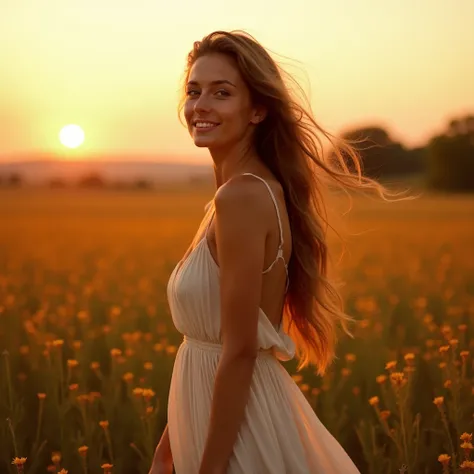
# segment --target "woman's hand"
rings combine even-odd
[[[173,461],[171,460],[166,461],[164,460],[154,460],[152,465],[148,474],[173,474]]]
[[[168,425],[166,425],[163,433],[159,443],[155,450],[154,456],[150,470],[148,474],[173,474],[173,461],[169,437]]]

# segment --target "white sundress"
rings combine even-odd
[[[258,338],[260,349],[256,361],[244,418],[229,463],[227,474],[360,474],[359,470],[339,443],[321,422],[297,385],[280,362],[292,359],[295,354],[295,347],[291,338],[281,329],[275,328],[260,307],[258,326]],[[222,348],[220,337],[220,294],[219,269],[210,252],[207,241],[207,231],[208,225],[203,237],[184,260],[174,268],[167,285],[167,295],[173,322],[176,328],[185,337],[176,354],[170,388],[168,406],[168,429],[175,470],[177,474],[197,474],[207,438],[215,376]],[[276,259],[264,272],[268,272],[279,258],[283,259],[283,235],[279,209],[274,195],[268,183],[259,176],[244,172],[262,181],[268,189],[276,208],[280,232],[280,243]]]

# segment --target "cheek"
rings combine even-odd
[[[221,109],[221,116],[227,124],[233,128],[241,129],[247,125],[249,121],[248,118],[248,111],[243,107],[239,104],[228,104],[228,106]]]
[[[189,101],[186,101],[183,108],[184,117],[187,124],[188,128],[190,128],[190,123],[193,117],[193,108]]]
[[[246,129],[249,127],[250,117],[247,109],[243,107],[236,107],[232,112],[231,118],[232,126],[236,133],[241,134],[245,133]]]

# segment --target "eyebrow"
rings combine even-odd
[[[211,85],[215,85],[228,84],[234,87],[236,87],[237,86],[228,80],[224,79],[220,80],[215,80],[210,82]],[[199,85],[198,81],[190,80],[192,81],[188,81],[187,85]]]

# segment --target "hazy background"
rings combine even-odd
[[[374,0],[286,1],[241,0],[229,3],[215,0],[166,2],[154,0],[121,1],[103,0],[1,0],[0,21],[0,161],[9,162],[48,156],[63,160],[114,159],[127,160],[129,154],[144,156],[148,160],[210,163],[206,150],[197,150],[177,118],[176,109],[180,91],[179,87],[186,56],[194,41],[217,29],[245,29],[271,50],[290,59],[277,56],[297,77],[310,95],[317,120],[334,133],[356,126],[380,125],[388,130],[393,138],[410,147],[422,146],[434,134],[440,132],[451,118],[472,111],[474,107],[474,2],[470,0],[429,0],[382,2]],[[79,124],[85,130],[85,143],[75,150],[67,149],[58,140],[60,128],[69,123]]]
[[[349,327],[355,338],[341,337],[334,366],[325,377],[316,376],[312,366],[296,375],[296,360],[284,364],[321,420],[364,473],[399,474],[400,466],[408,465],[408,473],[442,474],[441,454],[452,456],[451,473],[467,472],[459,465],[470,454],[460,435],[474,432],[474,245],[474,0],[299,0],[175,1],[127,0],[0,0],[0,473],[18,474],[13,457],[26,457],[24,473],[58,472],[104,474],[103,463],[113,463],[113,474],[146,474],[166,423],[170,377],[182,335],[174,326],[166,296],[172,268],[182,259],[204,217],[205,206],[216,192],[209,152],[197,149],[177,117],[180,81],[192,42],[217,29],[245,29],[274,52],[310,95],[317,122],[334,134],[362,139],[360,150],[365,174],[421,195],[415,200],[393,203],[358,195],[350,203],[342,193],[331,194],[325,202],[329,273],[334,275],[347,313],[356,321]],[[72,150],[60,143],[59,130],[71,123],[84,128],[85,142]]]

